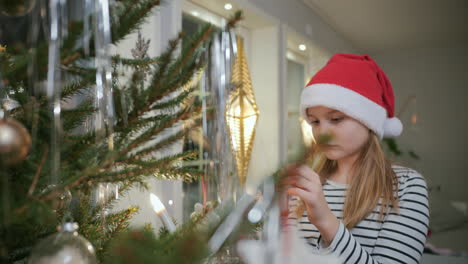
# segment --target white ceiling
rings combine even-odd
[[[468,0],[340,0],[302,0],[309,6],[328,24],[336,31],[352,43],[354,47],[361,51],[372,54],[402,49],[448,47],[468,47]]]
[[[243,14],[243,18],[239,24],[246,27],[251,28],[259,28],[267,26],[271,26],[271,22],[261,16],[256,15],[256,13],[249,10],[243,8],[235,2],[226,0],[225,1],[215,0],[186,0],[193,4],[200,7],[205,8],[218,15],[225,18],[231,18],[235,10],[242,10]],[[232,10],[224,10],[224,4],[228,2],[232,4]]]

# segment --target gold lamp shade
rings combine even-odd
[[[231,81],[236,88],[229,96],[226,112],[226,118],[231,141],[232,150],[235,156],[238,174],[242,187],[245,184],[255,135],[255,129],[259,114],[252,87],[251,81],[244,50],[242,40],[238,38],[237,43],[238,53],[233,65]]]

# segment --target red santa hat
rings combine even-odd
[[[367,55],[341,54],[335,54],[322,69],[315,74],[302,92],[300,106],[301,115],[307,120],[306,113],[306,108],[320,105],[338,110],[354,118],[375,132],[380,138],[387,137],[396,137],[401,134],[403,127],[401,122],[398,118],[394,116],[394,95],[391,83],[383,71],[372,58]]]

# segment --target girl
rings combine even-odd
[[[419,263],[423,250],[428,229],[429,215],[427,187],[424,178],[414,170],[398,166],[392,166],[383,153],[379,140],[385,137],[397,137],[402,131],[402,124],[394,115],[394,98],[391,84],[382,69],[367,55],[336,54],[329,61],[311,80],[302,93],[300,106],[303,117],[311,124],[315,139],[323,134],[331,134],[331,140],[325,144],[315,146],[323,153],[324,159],[316,171],[304,165],[293,165],[288,168],[288,175],[283,182],[286,188],[286,193],[301,199],[305,206],[304,214],[298,219],[296,215],[297,199],[292,204],[288,221],[298,223],[299,235],[320,251],[336,254],[346,263]]]

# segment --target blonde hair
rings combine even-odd
[[[352,228],[369,215],[370,215],[376,206],[380,204],[379,220],[383,219],[384,214],[388,213],[392,206],[398,212],[398,180],[391,166],[391,162],[387,159],[381,147],[380,142],[375,133],[370,132],[369,139],[363,148],[359,157],[353,167],[353,176],[346,195],[343,212],[343,222],[348,229]],[[326,180],[337,168],[337,162],[326,158],[323,158],[321,163],[317,170],[323,184]]]

